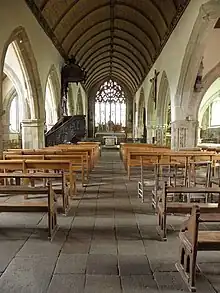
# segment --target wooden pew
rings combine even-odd
[[[69,182],[70,186],[70,190],[71,196],[74,194],[76,194],[76,180],[75,173],[76,172],[72,171],[72,164],[70,161],[66,161],[62,160],[63,161],[57,160],[26,160],[25,159],[23,172],[25,172],[33,170],[50,170],[55,171],[59,170],[61,171],[63,170],[65,172]]]
[[[140,179],[138,182],[138,197],[142,199],[142,202],[144,202],[144,188],[148,186],[152,186],[151,187],[156,189],[157,177],[158,170],[158,166],[160,159],[160,155],[159,155],[156,153],[149,154],[149,153],[145,156],[140,156],[140,164],[141,168],[140,172],[141,174]],[[151,172],[145,179],[144,175],[144,167],[148,169],[149,174],[151,170]],[[152,169],[153,166],[153,171]]]
[[[61,189],[57,188],[52,185],[53,191],[57,194],[61,194],[62,198],[62,208],[61,212],[67,215],[70,207],[69,203],[70,189],[70,188],[67,183],[65,174],[63,172],[58,174],[56,173],[20,173],[14,172],[10,173],[0,173],[0,178],[6,179],[15,179],[15,185],[3,185],[6,186],[8,190],[13,190],[16,194],[16,189],[19,195],[22,188],[28,187],[28,184],[22,184],[21,186],[21,180],[24,179],[34,180],[39,179],[45,179],[48,181],[42,187],[45,187],[49,180],[50,181],[55,179],[57,180],[61,180]],[[25,194],[25,199],[28,199],[28,194]],[[41,187],[42,186],[37,186],[38,191]],[[33,189],[36,186],[32,186]]]
[[[49,171],[49,170],[53,171],[53,172],[58,170],[62,171],[63,170],[64,171],[68,181],[69,181],[70,187],[69,192],[71,198],[75,193],[76,195],[76,181],[75,172],[72,171],[72,164],[70,161],[50,160],[0,160],[0,170],[4,170],[4,173],[7,173],[9,171],[20,171],[26,173],[33,171],[35,172],[40,170]]]
[[[88,156],[86,156],[86,154],[82,152],[83,153],[73,154],[68,154],[70,155],[64,154],[45,154],[39,155],[35,154],[31,155],[13,154],[9,153],[4,155],[4,159],[7,160],[16,160],[18,159],[25,160],[29,159],[34,160],[59,160],[70,161],[72,164],[72,171],[78,172],[82,173],[81,174],[82,187],[86,183],[89,177],[89,165]]]
[[[158,163],[168,159],[169,157],[170,162],[174,162],[181,163],[184,165],[188,164],[188,162],[210,161],[214,161],[216,154],[209,152],[206,153],[202,152],[172,152],[168,150],[162,150],[158,148],[154,148],[156,149],[146,150],[129,150],[126,165],[126,169],[128,173],[128,178],[130,181],[131,171],[131,167],[138,166],[140,166],[140,158],[142,155],[143,159],[143,164],[145,160],[148,161],[150,156],[150,155],[157,154],[158,156]],[[184,177],[187,178],[187,176]]]
[[[157,231],[160,236],[162,240],[167,241],[167,214],[188,214],[191,210],[195,203],[187,202],[167,202],[168,194],[172,194],[179,193],[177,194],[192,193],[217,193],[220,199],[220,188],[204,187],[200,188],[196,187],[168,187],[167,182],[165,182],[163,187],[163,191],[161,200],[158,204],[157,208],[158,216],[158,222]],[[203,213],[207,213],[220,212],[220,201],[217,203],[197,203]]]
[[[147,152],[155,151],[157,152],[161,150],[162,152],[169,151],[170,151],[170,149],[166,147],[162,146],[155,145],[149,144],[126,144],[123,146],[121,146],[120,151],[121,159],[123,160],[125,168],[127,168],[127,162],[129,159],[129,152],[134,152],[136,151],[137,153],[142,152]]]
[[[91,156],[91,152],[88,150],[83,150],[82,148],[72,149],[52,148],[44,148],[46,149],[42,149],[27,151],[20,151],[20,155],[17,151],[17,153],[9,152],[4,152],[3,155],[3,159],[6,158],[8,159],[13,157],[16,159],[15,155],[29,156],[30,160],[32,155],[36,157],[38,156],[42,156],[42,158],[46,155],[61,155],[59,156],[66,155],[74,155],[83,156],[85,157],[86,165],[86,169],[92,170],[94,163],[94,161],[92,157]]]
[[[48,199],[47,201],[38,202],[34,201],[9,203],[7,202],[0,202],[0,212],[41,212],[48,213],[48,239],[52,240],[58,228],[57,221],[57,207],[55,197],[55,193],[52,187],[52,183],[48,182],[48,187],[37,187],[19,186],[15,186],[9,189],[8,186],[0,186],[0,194],[10,195],[11,196],[19,194],[36,194],[47,195]]]
[[[180,273],[183,279],[191,292],[196,292],[196,267],[197,251],[220,251],[220,231],[199,231],[199,224],[203,222],[220,222],[220,214],[201,214],[201,210],[199,206],[193,206],[190,218],[184,223],[179,234],[180,243],[179,256],[178,262],[176,263],[176,267]]]
[[[99,156],[99,148],[92,146],[76,145],[77,146],[73,146],[66,148],[62,147],[58,148],[62,150],[62,151],[71,154],[69,153],[82,152],[88,152],[88,156],[90,159],[90,167],[91,171],[93,169],[95,165],[98,160]]]

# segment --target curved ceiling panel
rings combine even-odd
[[[105,22],[109,22],[109,17],[110,9],[107,5],[103,7],[98,9],[89,14],[87,17],[85,17],[81,20],[75,26],[71,26],[62,39],[62,43],[64,47],[68,50],[70,49],[73,43],[74,43],[86,33],[89,31],[98,24],[101,24]]]
[[[88,54],[89,55],[96,49],[94,48],[98,48],[105,44],[110,43],[111,39],[110,33],[107,31],[104,32],[98,35],[92,36],[91,37],[91,38],[83,42],[81,47],[79,47],[79,49],[75,51],[75,53],[78,57],[81,63],[82,62],[87,58]],[[73,52],[72,50],[69,52]]]
[[[88,28],[86,32],[84,32],[82,36],[79,38],[78,38],[76,42],[71,44],[70,48],[68,50],[68,55],[70,55],[70,52],[74,52],[76,57],[78,57],[80,51],[83,50],[84,50],[84,44],[90,43],[93,39],[97,38],[100,39],[102,34],[103,35],[108,36],[108,34],[111,36],[109,31],[110,27],[110,21],[109,20],[99,23],[91,28]]]
[[[164,46],[174,28],[188,4],[190,0],[120,0],[46,0],[25,0],[37,19],[62,55],[66,60],[69,56],[74,55],[77,62],[87,73],[87,78],[84,85],[86,90],[90,90],[105,79],[114,77],[119,82],[123,83],[132,94],[136,91],[147,74]]]
[[[90,60],[94,60],[97,56],[104,51],[108,50],[109,52],[111,49],[111,45],[110,38],[107,39],[101,42],[97,43],[92,47],[94,49],[92,50],[86,51],[86,52],[80,60],[80,66],[85,67]]]

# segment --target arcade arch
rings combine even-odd
[[[144,125],[146,125],[146,116],[145,99],[144,90],[142,87],[140,94],[138,106],[138,112],[137,135],[138,138],[142,138],[144,134]]]
[[[47,129],[47,131],[50,130],[53,125],[57,122],[58,117],[58,113],[59,93],[59,83],[56,71],[54,66],[52,66],[48,75],[46,86],[45,95],[45,121]]]
[[[80,87],[78,90],[77,96],[76,107],[76,114],[79,115],[83,115],[84,111],[83,106],[83,99]]]
[[[4,73],[7,78],[3,79],[0,86],[0,101],[3,117],[2,121],[3,125],[3,140],[5,141],[9,140],[10,129],[9,124],[19,125],[17,128],[18,135],[17,140],[21,134],[21,121],[23,121],[22,126],[22,138],[25,146],[25,141],[33,141],[27,136],[33,135],[33,126],[30,131],[31,120],[34,120],[35,124],[36,138],[37,143],[40,141],[44,142],[43,136],[39,136],[40,133],[39,120],[43,118],[45,112],[41,85],[36,62],[28,37],[23,27],[17,27],[11,34],[4,47],[0,67],[1,72]],[[16,94],[13,99],[7,92],[6,87],[8,86],[15,89]],[[16,117],[17,122],[9,121],[11,117]],[[25,122],[28,118],[28,127],[24,130],[23,125],[25,128]],[[17,113],[17,115],[11,115],[8,113]],[[26,147],[28,147],[27,143]]]
[[[156,140],[157,144],[164,145],[170,145],[171,133],[171,106],[170,89],[168,79],[165,71],[163,71],[162,74],[159,89],[157,102],[156,113],[156,121],[157,125],[156,132]]]

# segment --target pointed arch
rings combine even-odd
[[[48,73],[47,78],[47,82],[49,78],[50,80],[51,78],[51,82],[53,87],[53,94],[54,98],[53,102],[56,108],[56,111],[58,111],[59,104],[60,100],[60,96],[61,86],[59,76],[57,72],[57,70],[54,64],[52,64]],[[46,88],[45,89],[46,91]]]
[[[76,93],[75,92],[75,88],[73,88],[73,83],[70,83],[68,87],[68,115],[72,115],[71,116],[75,114],[75,102],[76,102],[74,98],[75,98]]]
[[[31,104],[31,118],[36,118],[40,119],[40,118],[44,119],[44,107],[42,89],[36,61],[33,52],[28,36],[25,30],[22,26],[18,26],[20,27],[15,28],[9,37],[4,46],[2,57],[0,65],[0,76],[2,76],[3,72],[4,63],[7,51],[10,44],[14,43],[24,76],[28,94]],[[2,85],[0,88],[0,98],[2,102]]]
[[[145,96],[143,87],[142,86],[140,93],[139,101],[138,106],[138,128],[143,127],[144,121],[143,122],[144,117],[142,116],[144,116],[145,100]]]
[[[83,102],[82,93],[80,87],[79,87],[77,95],[76,111],[76,114],[79,115],[83,115],[84,113]]]
[[[201,91],[196,93],[195,94],[193,98],[190,102],[189,107],[195,109],[196,113],[195,114],[198,119],[198,115],[201,103],[205,94],[210,87],[215,81],[216,79],[220,77],[220,62],[206,74],[203,79],[202,86],[203,84]]]
[[[163,71],[162,74],[160,83],[159,88],[157,103],[157,125],[161,125],[162,126],[166,124],[167,124],[168,114],[168,109],[170,102],[170,89],[168,80],[167,75],[165,71]]]
[[[60,85],[58,77],[55,66],[53,65],[52,65],[49,71],[45,88],[45,114],[46,118],[47,130],[49,129],[57,122],[59,114],[59,108],[58,110],[59,101]]]
[[[195,23],[187,46],[185,55],[183,59],[179,81],[176,94],[175,102],[175,106],[181,107],[187,110],[190,102],[190,97],[194,96],[193,91],[194,85],[198,71],[202,58],[205,46],[205,42],[207,37],[209,33],[213,28],[217,20],[220,16],[220,1],[211,0],[204,4],[201,5],[197,19]],[[188,114],[187,112],[183,114]]]
[[[153,96],[154,88],[153,84],[152,83],[148,99],[147,108],[147,125],[150,126],[154,126],[156,122],[156,115],[155,104]]]

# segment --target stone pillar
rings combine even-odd
[[[132,133],[133,131],[132,132],[133,122],[133,100],[131,99],[127,99],[127,104],[126,119],[126,125],[128,132],[134,134]]]
[[[156,130],[155,126],[151,125],[147,125],[147,143],[150,144],[154,143],[155,141],[153,143],[153,136],[155,140],[156,138]]]
[[[22,121],[22,148],[32,149],[36,149],[41,148],[45,146],[44,129],[44,121],[37,119],[26,119]]]
[[[8,144],[9,140],[9,136],[10,130],[9,131],[10,126],[9,121],[9,115],[7,115],[7,114],[3,109],[3,115],[0,117],[2,118],[1,121],[1,129],[2,141],[2,145],[3,149],[5,149],[9,147]]]
[[[195,147],[197,144],[198,132],[198,128],[199,124],[198,121],[192,120],[177,120],[171,123],[171,148],[174,150],[178,150],[181,148],[186,148]]]
[[[2,124],[3,130],[3,141],[7,142],[8,140],[9,142],[10,136],[9,138],[10,128],[10,124],[8,122],[4,121],[2,122],[3,126]]]

